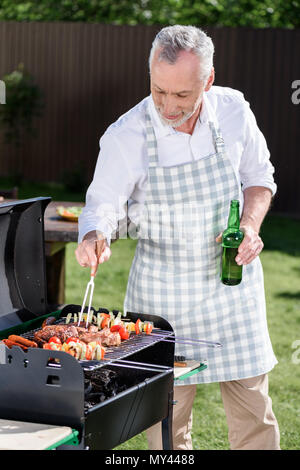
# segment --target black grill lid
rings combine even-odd
[[[44,237],[44,212],[51,199],[47,197],[39,197],[30,199],[4,203],[0,203],[0,330],[6,329],[46,313],[47,301]]]

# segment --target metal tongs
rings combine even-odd
[[[91,277],[89,282],[88,282],[81,310],[79,315],[78,326],[80,326],[81,321],[83,312],[85,307],[87,296],[90,289],[90,294],[88,308],[87,316],[86,321],[86,329],[88,325],[88,324],[92,301],[94,289],[94,280],[96,273],[91,273]]]
[[[92,303],[94,288],[94,279],[96,275],[97,270],[97,266],[96,268],[92,268],[91,272],[91,276],[90,280],[87,285],[85,293],[84,298],[79,316],[78,325],[79,327],[81,322],[83,313],[86,304],[86,300],[90,289],[90,294],[89,299],[88,308],[86,320],[86,329],[88,325],[90,312]],[[100,254],[99,245],[97,241],[96,242],[96,246],[97,258],[99,258]]]

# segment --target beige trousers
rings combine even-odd
[[[220,382],[220,388],[228,426],[228,438],[231,450],[280,450],[280,437],[278,424],[272,409],[272,401],[268,394],[268,374],[236,381]],[[174,386],[174,399],[176,403],[173,409],[173,450],[192,450],[192,409],[196,391],[196,385]],[[146,431],[149,446],[149,450],[162,450],[161,423],[157,423]]]

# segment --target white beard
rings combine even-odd
[[[202,96],[200,96],[198,101],[197,101],[193,110],[185,114],[179,119],[174,121],[175,120],[169,120],[163,117],[160,112],[159,108],[156,107],[157,112],[163,124],[166,125],[176,128],[182,126],[196,111],[200,105],[200,104],[202,100]]]
[[[182,125],[193,115],[194,111],[183,115],[182,118],[179,119],[175,121],[164,118],[160,113],[158,109],[157,109],[159,116],[163,124],[171,126],[175,128],[179,127]]]

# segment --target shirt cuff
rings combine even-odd
[[[274,197],[277,191],[277,185],[273,182],[269,182],[256,180],[255,182],[251,182],[243,183],[242,185],[242,189],[243,191],[248,188],[250,187],[257,186],[264,187],[270,189],[272,193],[272,197]]]
[[[93,225],[86,225],[82,228],[80,228],[80,223],[79,226],[78,243],[81,243],[85,235],[90,232],[95,230],[100,232],[103,234],[106,239],[108,246],[110,246],[111,242],[112,229],[106,224],[104,222],[103,224]]]

